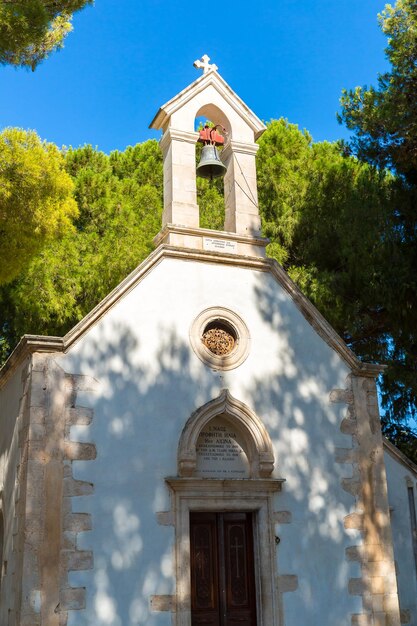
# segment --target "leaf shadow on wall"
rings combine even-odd
[[[237,399],[247,403],[263,421],[272,439],[276,457],[275,475],[286,479],[283,491],[275,496],[275,511],[290,511],[292,522],[275,527],[281,541],[277,549],[277,569],[279,575],[289,574],[298,576],[298,590],[284,595],[283,610],[288,624],[319,620],[322,626],[345,626],[348,614],[362,612],[360,599],[348,594],[348,579],[360,576],[359,564],[346,561],[344,549],[361,541],[359,531],[345,530],[343,518],[355,510],[355,498],[341,488],[341,478],[352,476],[352,466],[335,463],[335,449],[352,447],[352,438],[340,432],[340,424],[346,413],[346,406],[329,403],[329,394],[335,388],[346,387],[348,370],[341,360],[317,334],[270,275],[260,272],[252,292],[260,324],[251,327],[251,352],[244,367],[250,367],[252,358],[264,364],[256,374],[242,382],[239,368],[222,374],[211,370],[197,359],[187,341],[168,325],[159,329],[157,344],[151,354],[130,326],[118,324],[102,337],[98,331],[69,362],[71,371],[93,374],[101,382],[101,390],[95,402],[93,423],[84,433],[86,441],[95,441],[98,453],[95,462],[74,462],[74,477],[95,482],[95,493],[92,497],[75,499],[73,510],[90,510],[93,517],[93,532],[79,535],[79,547],[94,551],[94,570],[70,575],[71,586],[87,586],[87,610],[70,612],[69,626],[93,624],[100,626],[169,625],[171,614],[151,612],[149,605],[149,596],[175,593],[173,565],[174,527],[158,525],[156,514],[170,509],[169,492],[163,478],[177,474],[177,447],[181,431],[191,413],[228,387]],[[72,432],[72,439],[79,441],[83,434],[79,428]],[[77,404],[87,404],[92,399],[79,396]],[[339,601],[328,603],[329,594],[333,594]]]
[[[142,624],[152,626],[170,622],[170,613],[151,613],[149,603],[151,595],[173,594],[173,550],[174,528],[157,524],[157,513],[170,509],[169,493],[163,477],[177,475],[177,445],[182,428],[199,398],[204,402],[218,395],[218,385],[212,372],[190,363],[190,347],[178,339],[172,330],[160,328],[160,341],[156,351],[156,359],[150,359],[130,328],[118,326],[112,329],[111,341],[102,337],[87,343],[75,368],[81,363],[84,371],[90,370],[99,381],[101,390],[94,407],[94,418],[90,428],[72,428],[71,439],[93,441],[98,448],[95,462],[74,462],[74,478],[94,482],[94,496],[74,499],[73,510],[92,512],[93,532],[79,534],[78,544],[81,549],[92,549],[94,554],[94,570],[69,574],[71,586],[87,586],[87,610],[69,612],[69,623],[120,626]],[[91,403],[91,396],[78,396],[77,405]]]

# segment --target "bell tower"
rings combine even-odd
[[[255,158],[258,147],[256,141],[266,129],[261,121],[234,92],[218,73],[216,65],[211,64],[208,56],[204,55],[201,60],[194,61],[195,68],[203,70],[203,75],[161,107],[149,127],[163,132],[160,142],[164,160],[164,207],[161,230],[154,242],[196,249],[202,249],[265,257],[265,247],[268,241],[262,238],[258,203],[256,167]],[[225,223],[223,231],[213,231],[199,228],[199,208],[197,203],[195,149],[197,141],[201,139],[201,133],[195,131],[195,119],[204,115],[223,135],[221,142],[223,146],[220,157],[214,152],[214,159],[222,158],[218,168],[224,170]]]

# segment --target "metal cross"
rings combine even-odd
[[[198,69],[203,69],[203,73],[205,74],[210,71],[213,70],[218,70],[218,69],[217,65],[209,63],[210,59],[209,55],[204,54],[201,59],[202,60],[196,60],[192,65]]]

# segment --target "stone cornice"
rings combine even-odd
[[[64,353],[105,315],[108,310],[127,294],[150,272],[165,258],[169,258],[192,262],[198,262],[228,265],[271,273],[277,281],[287,292],[305,318],[328,345],[338,353],[355,375],[375,378],[384,370],[384,366],[365,363],[360,361],[321,314],[299,289],[275,260],[267,258],[229,254],[170,246],[162,244],[152,253],[87,315],[63,337],[24,335],[0,371],[0,388],[14,370],[26,357],[35,352]],[[206,230],[207,234],[228,238],[231,234]],[[260,239],[258,245],[265,245],[265,239]],[[204,229],[197,229],[200,235],[205,233]],[[242,236],[242,240],[251,239]],[[233,238],[240,237],[233,233]]]
[[[172,140],[182,141],[187,143],[196,144],[199,137],[199,133],[197,132],[182,131],[177,129],[169,128],[162,137],[160,141],[160,146],[163,153],[169,145]]]
[[[259,145],[255,143],[247,143],[230,140],[225,146],[222,151],[222,154],[225,160],[231,154],[237,153],[244,154],[256,155],[259,148]]]
[[[221,491],[224,496],[226,491],[235,494],[243,490],[248,494],[253,493],[259,496],[271,492],[281,491],[285,480],[281,478],[277,479],[271,478],[264,479],[260,478],[250,479],[214,479],[210,478],[176,477],[166,477],[164,481],[177,493],[189,493],[195,491],[201,491],[205,493],[216,493]]]
[[[24,335],[16,346],[3,366],[0,370],[0,390],[14,372],[15,368],[34,352],[64,352],[64,340],[62,337],[31,335]]]
[[[192,98],[211,85],[216,89],[225,100],[249,125],[253,130],[257,140],[266,129],[266,127],[262,122],[249,108],[231,88],[221,76],[214,70],[212,70],[202,75],[173,98],[163,105],[156,114],[149,127],[157,130],[164,129],[173,113],[182,107]]]
[[[154,245],[157,246],[166,236],[170,232],[187,235],[192,235],[200,237],[211,237],[219,239],[233,240],[242,243],[255,245],[256,246],[265,247],[270,243],[269,239],[261,237],[252,237],[231,232],[225,231],[219,231],[210,229],[194,228],[171,224],[166,224],[161,231],[157,234],[153,240]]]

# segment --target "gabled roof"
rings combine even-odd
[[[275,279],[289,295],[304,317],[325,342],[339,355],[353,372],[359,375],[375,378],[383,371],[384,366],[361,362],[348,347],[328,322],[295,284],[284,270],[274,259],[246,256],[201,250],[180,248],[166,245],[161,245],[152,253],[87,315],[63,337],[24,335],[0,371],[0,388],[3,386],[16,367],[33,352],[56,353],[67,352],[85,333],[105,315],[107,311],[126,295],[165,258],[172,258],[187,261],[228,265],[271,273]],[[204,233],[216,233],[208,230]]]
[[[193,98],[209,86],[213,86],[218,92],[228,103],[248,124],[252,129],[257,140],[267,127],[263,123],[249,108],[218,73],[213,69],[204,74],[161,107],[152,121],[149,127],[158,130],[163,129],[172,115],[181,108]]]

